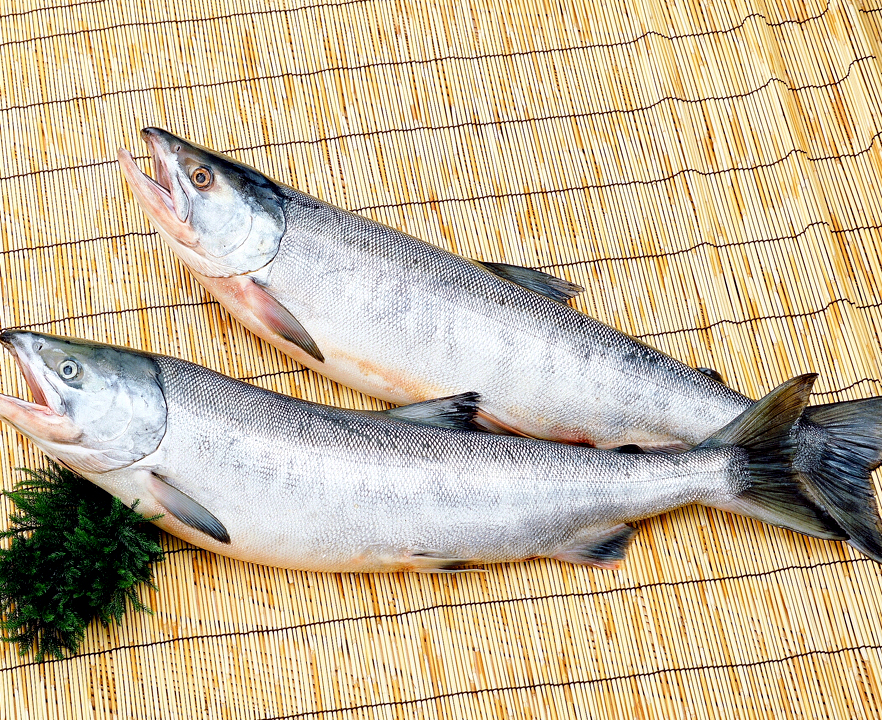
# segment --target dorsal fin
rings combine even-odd
[[[385,415],[401,421],[450,429],[475,430],[472,420],[477,412],[481,396],[475,392],[468,392],[448,397],[440,398],[375,412],[375,414]]]
[[[565,303],[571,298],[584,290],[582,286],[534,269],[509,264],[474,261],[494,274],[513,283],[541,294],[558,302]]]

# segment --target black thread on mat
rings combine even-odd
[[[765,315],[739,319],[722,319],[705,326],[687,327],[653,333],[632,335],[639,339],[652,338],[686,333],[706,331],[722,325],[746,325],[764,321],[805,318],[825,313],[833,305],[846,303],[858,310],[882,307],[882,302],[861,304],[849,298],[838,298],[817,309],[799,313],[787,313],[776,315]],[[164,304],[89,313],[22,325],[7,326],[7,329],[31,329],[79,320],[157,310],[174,309],[189,307],[222,307],[216,300],[199,301]],[[771,242],[778,238],[733,243],[732,245],[744,245]],[[687,249],[658,256],[668,256],[689,252]],[[805,230],[792,237],[797,237],[821,221],[816,221],[808,226]],[[567,264],[591,264],[590,260]],[[652,255],[634,257],[638,260],[643,257],[657,257]],[[711,243],[701,243],[694,247],[705,245],[714,245]],[[564,267],[560,266],[540,266],[543,267]],[[840,230],[839,232],[847,232],[850,230]],[[262,376],[254,376],[255,379]]]
[[[184,308],[189,307],[214,306],[220,307],[220,303],[214,300],[176,303],[161,305],[153,305],[117,310],[111,310],[66,317],[23,325],[7,326],[6,330],[26,330],[41,327],[49,326],[60,323],[107,316],[116,316],[147,311]]]
[[[168,25],[200,24],[239,18],[249,18],[267,15],[286,15],[308,10],[340,7],[368,3],[373,0],[346,0],[338,3],[320,3],[287,9],[232,13],[221,15],[191,18],[180,20],[173,19],[144,22],[122,23],[95,28],[90,28],[0,43],[0,48],[7,46],[94,33],[103,33],[111,30]],[[652,30],[628,40],[605,44],[590,44],[582,46],[575,46],[575,49],[599,47],[604,48],[621,47],[634,44],[647,37],[654,36],[671,41],[676,40],[729,34],[745,26],[750,19],[761,18],[768,27],[780,27],[787,24],[802,25],[820,19],[826,15],[830,8],[830,0],[817,15],[799,19],[788,19],[772,23],[766,15],[757,12],[748,14],[737,25],[724,29],[703,31],[678,35],[668,35]],[[477,56],[451,56],[440,59],[454,59],[473,60],[487,58],[501,57],[503,54],[488,54]],[[438,61],[434,59],[424,62],[433,62]],[[522,54],[530,54],[529,50]]]
[[[837,390],[826,391],[820,392],[812,391],[812,396],[814,397],[835,395],[839,395],[847,391],[852,388],[865,383],[871,383],[882,386],[882,380],[874,378],[863,378]]]
[[[848,304],[859,310],[882,307],[882,301],[875,303],[860,304],[848,298],[837,298],[818,309],[800,313],[786,313],[778,315],[765,315],[740,319],[723,319],[706,326],[698,326],[632,336],[639,339],[703,331],[709,330],[720,325],[743,325],[772,320],[792,319],[809,317],[825,313],[828,309],[834,305],[842,303]],[[65,322],[108,316],[116,316],[147,311],[193,307],[213,306],[222,307],[218,301],[213,300],[199,301],[145,306],[125,309],[102,311],[67,317],[22,325],[9,326],[5,329],[16,330],[24,330],[47,326]]]
[[[42,7],[23,11],[0,14],[0,21],[20,17],[37,13],[47,12],[57,10],[70,10],[85,6],[101,4],[105,4],[108,0],[83,0],[79,2],[66,5],[58,5]]]
[[[300,368],[290,369],[256,375],[238,377],[238,379],[244,382],[271,377],[286,375],[294,375],[302,373],[309,372],[309,368],[301,367]]]
[[[721,325],[745,325],[762,321],[803,318],[825,313],[830,307],[842,303],[848,304],[859,310],[882,307],[882,301],[874,303],[859,304],[848,298],[839,298],[829,302],[821,308],[803,313],[786,313],[779,315],[760,316],[741,319],[723,319],[705,326],[657,332],[632,336],[639,339],[650,338],[684,333],[706,331]]]
[[[0,669],[0,673],[28,667],[68,662],[83,658],[101,656],[120,651],[160,646],[184,642],[287,632],[331,625],[379,620],[388,620],[452,609],[509,605],[569,598],[593,598],[630,592],[666,588],[678,588],[699,585],[717,584],[728,581],[741,581],[769,577],[792,570],[803,571],[835,566],[845,566],[866,563],[874,567],[876,562],[865,556],[803,565],[792,565],[765,571],[720,577],[674,581],[661,581],[595,591],[560,593],[504,599],[466,601],[461,603],[440,603],[395,613],[386,613],[359,615],[307,622],[286,626],[202,634],[141,643],[135,643],[84,653],[68,658],[46,660],[40,663],[32,661]],[[168,555],[186,552],[212,554],[208,551],[195,547],[187,547],[164,552]]]
[[[97,33],[103,33],[113,30],[155,27],[168,25],[179,26],[189,24],[195,25],[219,21],[273,15],[288,15],[304,11],[327,8],[333,8],[372,3],[374,0],[344,0],[336,3],[318,3],[298,7],[244,12],[230,13],[223,15],[182,19],[167,19],[144,22],[118,23],[119,24],[56,33],[0,43],[0,48],[55,39],[65,37],[72,37]],[[823,13],[817,17],[797,22],[801,23],[820,18]]]
[[[794,148],[777,160],[753,166],[737,167],[705,171],[692,168],[685,168],[667,176],[645,180],[632,180],[602,184],[504,193],[491,194],[458,198],[441,198],[430,200],[420,200],[361,207],[351,209],[352,212],[363,212],[367,210],[391,209],[415,206],[429,206],[454,202],[473,202],[487,200],[534,196],[544,196],[560,193],[567,193],[590,190],[599,190],[616,187],[624,187],[637,185],[646,186],[664,183],[683,175],[692,174],[707,177],[739,172],[750,172],[760,169],[766,169],[783,163],[793,155],[804,154],[809,162],[818,162],[856,158],[870,151],[878,138],[882,135],[882,130],[873,135],[867,148],[851,153],[833,156],[825,156],[811,157],[803,148]]]
[[[473,121],[434,126],[420,126],[408,128],[392,128],[327,136],[309,140],[296,140],[264,143],[226,148],[221,151],[226,154],[272,148],[316,145],[350,139],[412,133],[446,131],[467,128],[499,127],[617,115],[628,115],[646,112],[666,102],[677,102],[685,104],[701,104],[707,102],[721,102],[746,98],[768,87],[774,82],[779,82],[792,92],[800,92],[807,89],[820,89],[837,86],[849,78],[854,65],[862,61],[877,59],[873,54],[854,59],[849,64],[844,76],[825,84],[791,87],[782,79],[773,77],[761,86],[745,92],[727,96],[711,96],[693,99],[665,96],[648,105],[630,109],[613,109],[563,115],[554,115],[526,118],[513,118],[481,122]],[[117,160],[102,160],[74,166],[63,166],[1,176],[0,181],[36,176],[49,173],[72,171],[115,164]],[[43,105],[60,104],[109,96],[134,91],[126,90],[93,96],[2,108],[0,112]],[[215,86],[224,83],[153,88],[149,91]],[[267,76],[258,80],[297,76],[295,73],[275,76]],[[135,160],[148,160],[148,155],[134,155]],[[249,82],[249,79],[238,79],[229,83]],[[827,160],[851,156],[830,156]]]
[[[455,202],[471,202],[483,200],[535,196],[547,196],[552,194],[638,185],[646,186],[664,183],[686,174],[694,174],[707,177],[738,172],[751,172],[756,170],[770,168],[783,163],[795,154],[803,154],[809,162],[833,161],[856,158],[869,152],[882,134],[881,130],[872,136],[867,147],[854,153],[826,156],[809,156],[807,150],[800,148],[793,148],[779,159],[757,165],[726,168],[706,171],[693,168],[685,168],[669,175],[647,180],[631,180],[595,185],[576,186],[474,196],[413,201],[349,208],[353,212],[362,212],[368,210],[400,208],[402,207],[432,205]],[[46,169],[4,176],[0,176],[0,182],[7,180],[115,164],[117,160],[107,160],[81,165]],[[525,118],[524,123],[533,122]],[[148,156],[138,156],[139,160]],[[263,147],[259,145],[253,147]]]
[[[381,68],[431,64],[452,61],[473,62],[488,59],[505,59],[526,56],[538,56],[556,53],[560,54],[602,48],[607,46],[575,46],[571,47],[534,50],[469,57],[461,56],[445,56],[428,60],[389,61],[348,66],[337,66],[308,71],[279,73],[274,74],[190,84],[154,86],[146,88],[129,88],[94,94],[0,107],[0,113],[67,103],[104,99],[121,95],[216,88],[231,85],[265,82],[289,78],[300,79],[325,74],[347,72],[356,72]],[[784,79],[773,76],[761,85],[751,90],[726,96],[711,96],[694,99],[666,96],[646,106],[629,110],[600,111],[569,116],[551,116],[539,119],[586,117],[644,112],[664,102],[671,101],[693,104],[714,100],[721,101],[745,98],[761,91],[776,81],[793,93],[809,89],[822,89],[838,85],[849,77],[853,64],[875,58],[874,54],[853,59],[848,65],[844,76],[825,83],[791,86]],[[481,123],[465,123],[429,128],[390,129],[379,133],[357,133],[301,142],[306,143],[316,143],[348,137],[356,137],[394,132],[409,132],[422,129],[451,129],[465,126],[502,124],[508,121]],[[273,147],[294,143],[269,143],[250,147]],[[230,148],[228,153],[240,148]]]
[[[866,225],[864,226],[858,226],[849,228],[837,229],[832,229],[829,231],[833,234],[841,234],[864,231],[865,230],[877,230],[882,229],[882,225]]]
[[[103,236],[99,236],[74,240],[62,241],[57,243],[31,246],[27,247],[13,248],[0,251],[0,257],[33,251],[41,251],[45,250],[49,251],[59,248],[89,244],[101,241],[114,241],[132,237],[152,238],[157,239],[158,233],[154,231],[140,232],[134,231],[117,235]]]
[[[666,258],[689,253],[705,246],[720,250],[732,247],[751,246],[796,239],[806,234],[814,227],[829,226],[829,222],[824,220],[812,221],[802,230],[794,234],[765,238],[760,238],[732,243],[715,243],[711,241],[703,241],[684,249],[665,252],[630,255],[595,257],[570,262],[530,266],[533,269],[551,270],[610,262],[624,262],[649,259]],[[75,246],[93,243],[99,241],[114,241],[130,237],[158,239],[158,234],[154,230],[145,232],[131,232],[118,235],[101,236],[60,242],[56,244],[51,244],[16,248],[0,251],[0,256],[46,250],[69,246]],[[882,229],[882,224],[871,226],[861,226],[839,229],[829,229],[830,234],[843,234]]]
[[[795,313],[772,316],[763,316],[740,319],[724,319],[703,327],[686,328],[632,336],[642,340],[648,338],[685,333],[706,331],[722,324],[745,325],[761,321],[807,317],[824,313],[832,306],[839,303],[848,303],[858,310],[882,307],[882,302],[861,305],[847,298],[841,298],[832,301],[820,309],[802,313]],[[39,327],[50,326],[57,323],[66,322],[109,315],[119,315],[144,311],[198,307],[216,306],[223,310],[217,301],[209,300],[186,303],[176,303],[100,312],[69,317],[25,325],[9,326],[5,329],[33,329]],[[299,367],[257,375],[237,377],[236,379],[246,382],[268,377],[287,375],[294,375],[310,372],[309,368]],[[833,396],[838,395],[861,383],[874,383],[882,386],[882,381],[875,378],[863,378],[842,388],[815,393],[815,395]]]
[[[0,177],[0,181],[32,177],[38,177],[42,175],[59,172],[74,171],[118,164],[115,158],[112,160],[103,160],[86,163],[74,166],[64,166],[56,168],[48,168],[21,173],[17,173]],[[142,159],[146,159],[147,156],[138,156]]]
[[[654,253],[649,253],[627,256],[615,256],[593,257],[588,259],[556,264],[529,266],[533,269],[540,270],[552,270],[585,265],[592,265],[613,262],[627,262],[638,260],[669,258],[690,253],[703,247],[708,247],[720,250],[739,247],[760,245],[779,242],[785,240],[794,240],[807,234],[813,227],[824,226],[830,226],[828,221],[819,220],[811,222],[802,230],[795,234],[727,243],[716,243],[712,241],[703,241],[683,249]]]
[[[418,205],[428,205],[453,202],[465,202],[479,200],[546,195],[584,190],[591,190],[634,185],[650,185],[664,183],[681,175],[692,173],[707,177],[737,172],[746,172],[773,167],[782,163],[795,154],[804,154],[809,162],[815,162],[855,158],[870,151],[882,132],[881,130],[872,136],[866,148],[855,152],[828,156],[809,156],[807,150],[800,148],[793,148],[779,159],[751,166],[734,167],[705,171],[693,168],[685,168],[670,175],[646,180],[632,180],[596,185],[576,186],[476,196],[413,201],[398,203],[350,208],[350,212],[360,212],[365,210],[394,208]],[[98,161],[75,166],[64,166],[8,175],[0,177],[0,182],[47,174],[113,165],[117,163],[116,159]],[[238,152],[270,146],[270,143],[252,146],[245,146],[224,152]],[[512,122],[532,123],[534,119],[524,119]],[[387,131],[377,131],[364,136],[381,134]],[[139,160],[145,160],[149,156],[133,156]],[[304,141],[305,142],[324,142],[320,141]]]
[[[594,685],[655,677],[661,675],[703,671],[738,669],[745,669],[783,663],[802,658],[821,655],[828,657],[848,652],[858,652],[862,650],[882,650],[882,645],[871,645],[865,644],[828,650],[820,649],[791,654],[782,657],[737,663],[724,663],[665,668],[650,671],[629,673],[583,680],[572,680],[556,682],[543,682],[520,685],[457,691],[433,695],[411,700],[388,701],[321,710],[317,710],[279,716],[265,716],[259,720],[292,720],[314,716],[321,716],[370,709],[411,706],[423,703],[459,697],[469,697],[488,694],[552,688]]]

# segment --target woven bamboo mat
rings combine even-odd
[[[121,144],[146,160],[138,129],[155,124],[231,154],[310,193],[471,257],[537,266],[586,286],[575,306],[692,364],[717,368],[738,390],[756,397],[797,372],[818,371],[816,403],[882,394],[882,9],[858,0],[584,1],[222,0],[141,3],[4,0],[0,19],[0,324],[85,337],[180,356],[275,390],[353,408],[378,404],[302,369],[244,331],[187,275],[135,205],[112,158]],[[117,628],[92,627],[79,657],[41,664],[0,647],[0,718],[460,718],[879,717],[882,704],[882,569],[843,545],[816,541],[721,513],[690,508],[643,523],[621,571],[605,572],[539,561],[457,576],[308,574],[252,566],[200,551],[165,535],[168,559],[157,567],[157,591],[143,593],[155,616],[130,616]],[[35,448],[5,426],[0,434],[1,485],[8,490],[19,477],[11,468],[43,463]],[[22,377],[5,353],[0,360],[0,388],[27,398]]]

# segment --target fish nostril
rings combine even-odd
[[[180,151],[181,150],[181,146],[179,144],[175,146],[174,151],[176,153]]]
[[[33,344],[33,350],[38,353],[43,349],[44,343],[42,340],[35,340]]]

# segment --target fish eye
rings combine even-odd
[[[66,381],[77,379],[81,373],[81,365],[75,360],[70,358],[63,361],[58,368],[58,373],[61,378]]]
[[[213,175],[210,169],[203,167],[198,167],[191,173],[190,178],[192,183],[197,189],[204,190],[210,187],[213,182]]]

